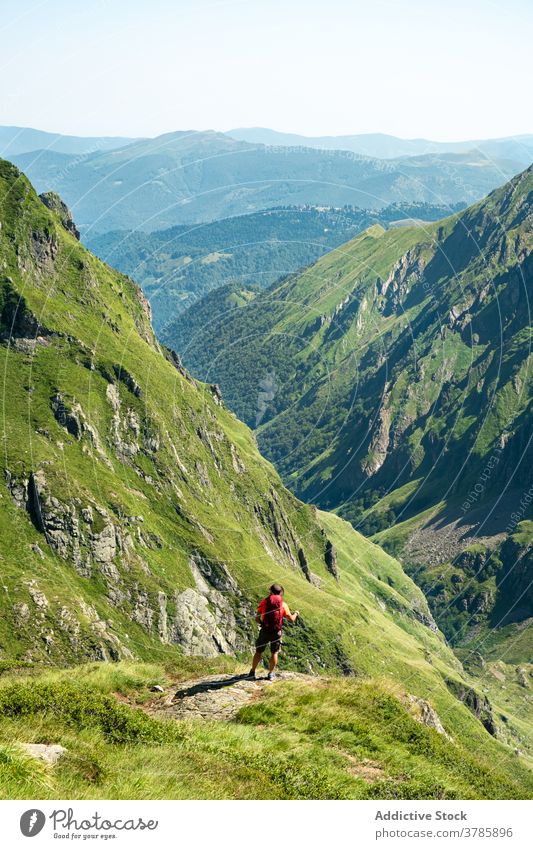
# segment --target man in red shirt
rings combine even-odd
[[[282,629],[284,620],[287,619],[291,622],[295,623],[299,615],[299,611],[295,611],[293,615],[288,606],[283,600],[284,588],[279,584],[273,584],[270,588],[270,594],[260,602],[257,610],[256,621],[261,627],[256,643],[256,650],[248,677],[254,679],[257,667],[267,646],[270,644],[271,655],[269,663],[269,672],[267,678],[271,681],[275,679],[275,672],[282,640]]]

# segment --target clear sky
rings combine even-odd
[[[154,135],[180,129],[226,129],[242,126],[261,126],[311,135],[374,132],[442,140],[492,137],[533,132],[532,86],[533,0],[257,0],[0,0],[0,122],[81,135]]]

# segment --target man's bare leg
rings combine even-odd
[[[257,650],[253,657],[251,671],[255,672],[257,667],[259,664],[262,658],[262,652],[259,652]]]
[[[278,652],[274,652],[276,653],[272,653],[270,658],[269,665],[269,671],[270,673],[274,672],[277,666],[278,662]]]

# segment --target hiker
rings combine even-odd
[[[275,672],[282,640],[283,619],[287,619],[294,624],[299,616],[299,611],[291,612],[287,604],[283,601],[284,589],[280,584],[274,583],[270,588],[270,594],[260,602],[257,610],[256,621],[261,627],[256,643],[256,650],[252,662],[252,667],[247,677],[254,679],[256,669],[268,644],[270,644],[271,654],[269,664],[268,681],[275,681]]]

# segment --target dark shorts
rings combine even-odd
[[[268,630],[261,627],[258,637],[255,644],[257,652],[263,653],[270,643],[270,649],[272,653],[276,653],[280,650],[282,639],[281,632]]]

